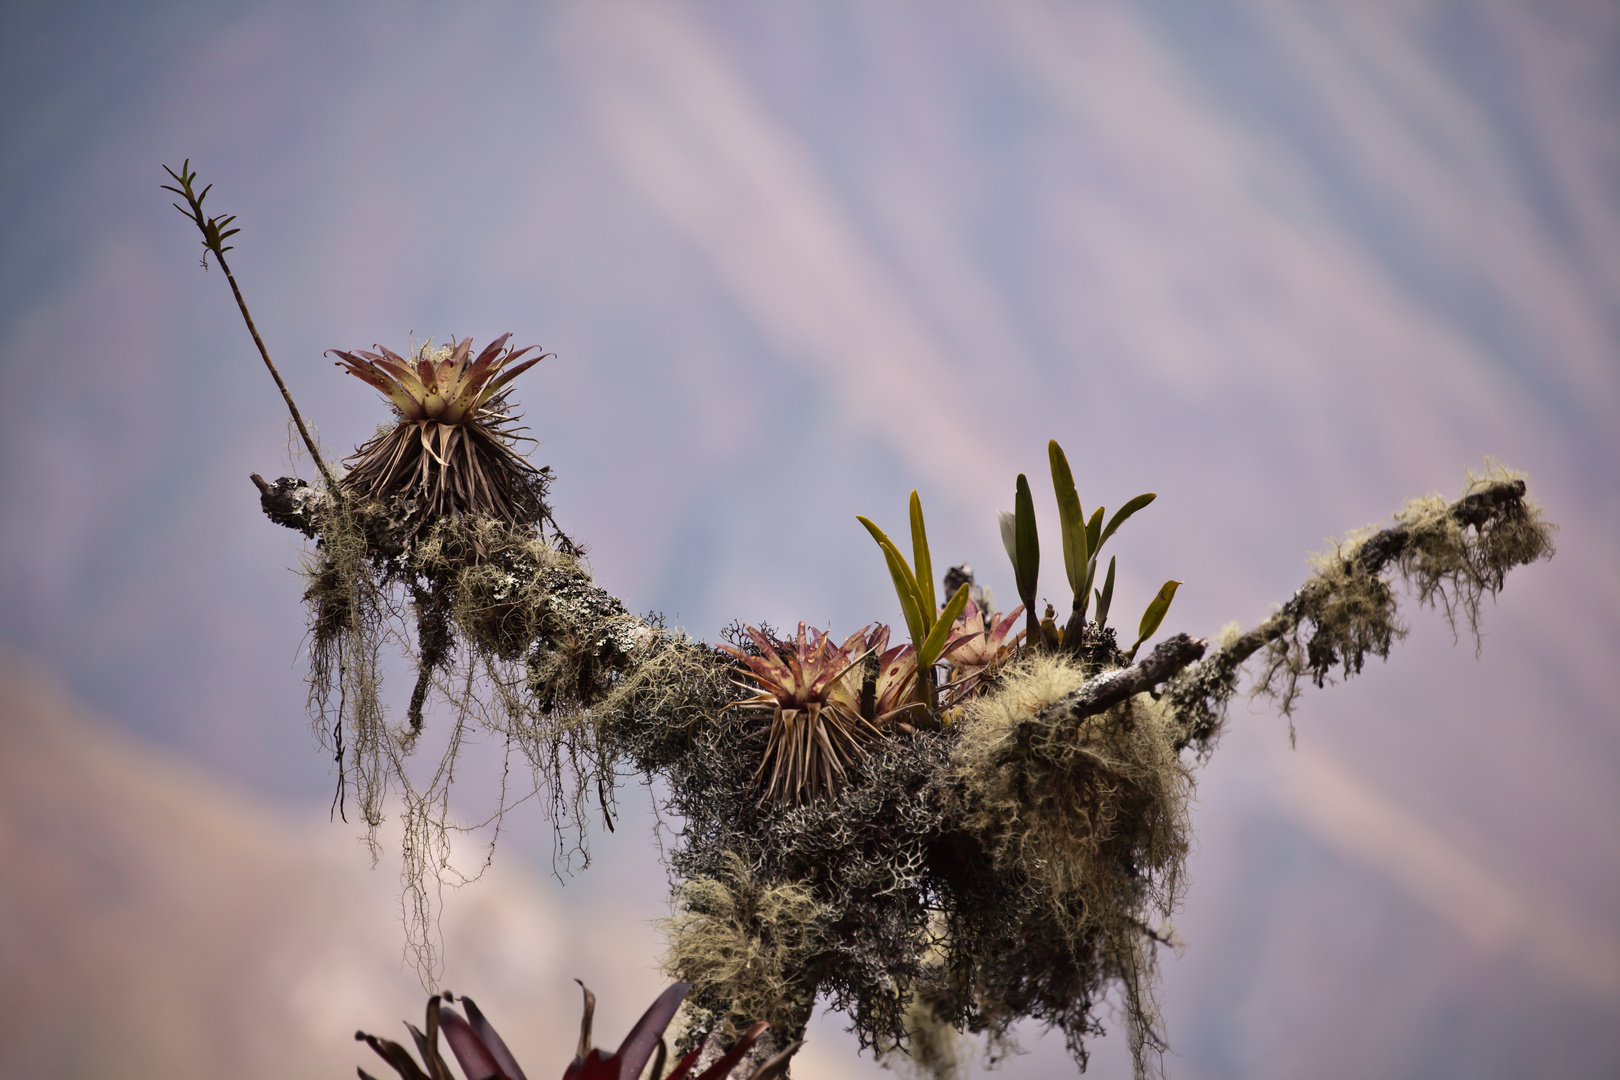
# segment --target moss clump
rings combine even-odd
[[[1035,1014],[1063,1028],[1077,1056],[1084,1057],[1080,1039],[1096,1030],[1090,1009],[1110,981],[1119,982],[1139,1073],[1148,1067],[1147,1054],[1165,1046],[1152,997],[1153,923],[1169,918],[1179,901],[1188,846],[1190,775],[1176,748],[1177,727],[1169,711],[1144,694],[1077,722],[1056,704],[1086,681],[1090,670],[1062,657],[1036,654],[1005,673],[998,690],[969,705],[953,761],[965,808],[963,826],[979,838],[991,877],[1015,887],[1015,910],[1000,919],[985,917],[996,908],[981,901],[974,915],[953,925],[948,953],[956,982],[972,987],[983,1024],[995,1031],[1008,1018]]]
[[[722,876],[689,878],[676,887],[677,913],[663,923],[670,943],[662,965],[667,974],[694,985],[686,1007],[689,1029],[707,1029],[719,1025],[729,1041],[755,1020],[768,1021],[777,1031],[790,1031],[803,1024],[798,1014],[809,1006],[798,974],[823,941],[828,910],[804,884],[796,882],[762,883],[741,855],[728,851],[721,856]]]

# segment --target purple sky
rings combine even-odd
[[[1518,572],[1487,617],[1480,659],[1425,610],[1390,663],[1302,703],[1296,754],[1280,721],[1242,706],[1201,787],[1184,959],[1165,965],[1177,1076],[1404,1075],[1612,1075],[1620,1061],[1620,562],[1620,16],[1605,4],[918,4],[187,7],[11,5],[1,17],[0,363],[12,403],[0,432],[0,641],[134,734],[297,816],[323,815],[330,777],[303,724],[296,543],[261,519],[247,474],[289,471],[284,414],[227,294],[157,184],[187,155],[242,230],[232,264],[299,404],[339,456],[386,417],[380,400],[321,351],[506,331],[557,353],[517,384],[566,528],[586,540],[601,584],[707,638],[733,618],[853,627],[895,615],[883,564],[854,515],[898,526],[913,486],[926,506],[937,560],[970,561],[1003,597],[1013,594],[994,523],[1018,472],[1042,473],[1047,438],[1065,444],[1087,505],[1161,494],[1121,535],[1118,609],[1132,618],[1165,577],[1185,580],[1166,627],[1202,634],[1262,618],[1302,580],[1306,553],[1430,490],[1453,495],[1486,453],[1524,471],[1561,530],[1556,560]],[[1065,1075],[1060,1052],[1045,1045],[1007,1076]],[[659,911],[662,882],[649,873],[645,918]]]

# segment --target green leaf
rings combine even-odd
[[[937,599],[922,509],[917,491],[913,490],[910,499],[910,520],[913,549],[913,560],[912,565],[918,590],[918,605],[923,614],[925,631],[931,630],[938,610]]]
[[[1132,654],[1145,641],[1156,632],[1163,620],[1170,606],[1177,589],[1182,582],[1171,580],[1165,582],[1144,613],[1139,626],[1139,637],[1131,649]]]
[[[969,598],[969,587],[965,582],[947,603],[944,610],[923,643],[917,647],[919,671],[936,663],[945,647],[952,628],[964,610]]]
[[[1102,532],[1098,544],[1098,549],[1127,520],[1136,512],[1156,500],[1156,493],[1146,493],[1131,499],[1114,514]]]
[[[1033,609],[1037,587],[1040,553],[1032,499],[1026,476],[1022,473],[1018,475],[1015,498],[1015,538],[1017,554],[1015,565],[1019,595],[1029,609]]]
[[[1086,570],[1089,559],[1089,545],[1084,523],[1085,518],[1066,456],[1058,443],[1053,439],[1049,444],[1049,459],[1060,520],[1061,539],[1066,575],[1077,604],[1081,604],[1085,595]]]
[[[898,549],[880,528],[868,518],[858,515],[858,519],[878,543],[883,552],[895,586],[909,634],[915,647],[926,636],[917,602],[917,587],[915,577]]]
[[[1099,632],[1104,628],[1111,603],[1115,580],[1115,558],[1111,557],[1103,588],[1095,594],[1097,603],[1095,621]]]
[[[1015,572],[1015,580],[1018,572],[1018,566],[1016,542],[1016,524],[1015,513],[1008,511],[1002,511],[997,514],[1003,544]]]
[[[1100,505],[1091,516],[1085,528],[1090,562],[1092,571],[1094,571],[1096,558],[1100,550],[1101,544],[1101,533],[1104,508]],[[1088,583],[1090,577],[1088,572]]]
[[[916,597],[915,579],[900,552],[891,543],[882,547],[895,586],[910,637],[914,647],[924,639],[928,629]]]

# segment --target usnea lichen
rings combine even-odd
[[[778,1030],[791,1029],[811,1003],[801,1000],[805,990],[796,975],[820,946],[829,909],[801,882],[762,883],[741,855],[727,851],[721,855],[721,877],[691,877],[676,886],[677,912],[663,924],[670,943],[662,965],[666,973],[694,987],[687,1007],[688,1031],[707,1031],[719,1025],[729,1039],[755,1020],[765,1020]]]
[[[1005,673],[996,691],[969,705],[953,759],[966,810],[964,825],[982,838],[993,873],[1021,885],[1022,898],[1033,910],[1015,926],[995,927],[983,919],[974,928],[1001,940],[971,941],[954,960],[955,967],[974,972],[981,1009],[988,1017],[1026,1015],[1047,1010],[1060,1017],[1071,1001],[1094,1001],[1106,982],[1116,981],[1122,990],[1130,1038],[1140,1063],[1144,1053],[1165,1047],[1152,997],[1153,943],[1149,927],[1170,917],[1179,901],[1188,846],[1190,775],[1175,746],[1177,726],[1165,707],[1143,694],[1078,722],[1059,704],[1097,672],[1065,658],[1035,654]],[[1048,985],[1037,972],[1043,967],[1073,972],[1066,984]],[[1065,1026],[1079,1054],[1078,1038],[1087,1028],[1074,1017]],[[986,964],[984,956],[1004,956],[1016,949],[1017,959]],[[1055,965],[1037,960],[1043,952],[1060,961]]]
[[[1399,571],[1422,604],[1441,607],[1455,634],[1460,613],[1480,652],[1481,601],[1488,595],[1494,597],[1504,585],[1506,573],[1515,567],[1544,560],[1554,555],[1553,526],[1547,522],[1540,506],[1526,498],[1505,502],[1492,514],[1482,507],[1460,514],[1452,512],[1450,505],[1436,493],[1409,502],[1394,518],[1409,538],[1399,557]],[[1479,474],[1471,473],[1461,501],[1482,500],[1505,485],[1523,488],[1527,483],[1526,475],[1490,460]]]

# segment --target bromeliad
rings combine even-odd
[[[1005,615],[998,611],[988,617],[970,600],[961,619],[953,630],[953,634],[963,640],[950,657],[952,680],[946,688],[953,703],[960,703],[972,695],[987,676],[991,675],[1014,654],[1025,635],[1023,631],[1013,634],[1013,629],[1024,610],[1022,604]]]
[[[348,372],[383,393],[395,408],[397,423],[356,450],[342,487],[363,501],[408,502],[416,533],[435,520],[465,516],[489,516],[515,524],[536,524],[543,515],[544,475],[514,450],[516,416],[507,403],[512,379],[545,358],[544,354],[516,362],[535,347],[506,349],[507,333],[473,356],[471,337],[435,350],[429,341],[407,358],[379,345],[379,352],[330,350]]]
[[[761,655],[755,656],[727,643],[718,646],[743,664],[758,686],[739,683],[744,689],[756,690],[754,696],[734,703],[735,708],[772,711],[769,739],[757,776],[761,780],[769,775],[766,796],[803,803],[823,794],[834,795],[842,785],[849,764],[866,756],[865,743],[879,736],[878,729],[855,708],[843,679],[870,654],[865,628],[849,636],[841,646],[833,644],[830,634],[800,624],[795,642],[780,646],[754,627],[743,628]]]
[[[666,1076],[663,1071],[667,1053],[662,1034],[690,988],[688,983],[677,983],[668,988],[641,1017],[612,1056],[591,1045],[595,996],[582,984],[584,1007],[578,1051],[561,1080],[637,1080],[652,1060],[652,1080],[744,1080],[734,1072],[769,1026],[761,1021],[751,1026],[732,1048],[700,1074],[692,1074],[703,1047],[701,1043],[689,1053]],[[398,1043],[361,1032],[355,1032],[405,1080],[453,1080],[439,1048],[441,1030],[467,1080],[527,1080],[502,1039],[469,997],[460,998],[465,1018],[451,1007],[456,999],[449,992],[429,997],[424,1031],[407,1024],[423,1063],[419,1066],[406,1049]],[[772,1080],[785,1074],[791,1055],[803,1044],[795,1043],[760,1065],[746,1080]],[[356,1069],[361,1080],[376,1080],[363,1069]]]

